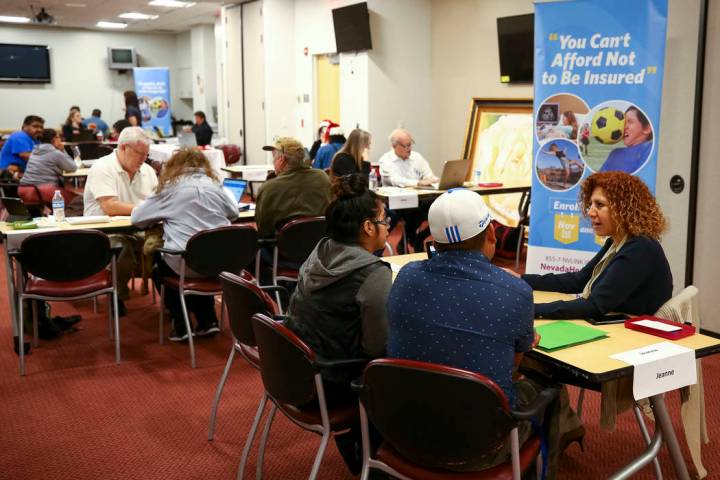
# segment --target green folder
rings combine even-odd
[[[553,351],[572,346],[596,340],[607,337],[607,333],[604,331],[576,323],[565,321],[558,321],[537,327],[536,330],[541,338],[538,346],[541,350],[548,351]]]

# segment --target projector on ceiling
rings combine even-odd
[[[44,8],[41,8],[40,12],[36,14],[33,18],[34,23],[45,24],[53,24],[54,22],[54,18],[52,15],[48,14]]]

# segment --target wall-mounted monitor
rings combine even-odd
[[[115,70],[128,70],[138,66],[137,56],[134,48],[128,47],[108,47],[108,56],[109,68]]]
[[[51,81],[50,60],[49,47],[42,45],[0,44],[0,81],[7,82],[21,82],[50,83]]]
[[[336,49],[337,53],[344,52],[368,50],[372,49],[369,18],[369,14],[367,6],[367,2],[363,2],[332,10],[334,28],[336,43]]]
[[[501,83],[533,83],[534,49],[534,14],[522,15],[498,18],[497,23]]]

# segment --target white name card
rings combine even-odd
[[[694,350],[690,349],[668,342],[662,342],[655,344],[609,356],[634,366],[633,395],[636,400],[641,399],[697,383],[697,374]]]
[[[409,191],[411,192],[403,192],[393,193],[388,196],[388,208],[392,210],[407,209],[413,208],[417,208],[419,204],[418,194],[415,192]]]
[[[261,168],[257,169],[252,169],[244,170],[242,174],[242,179],[249,181],[265,181],[267,177],[269,169],[265,168]]]

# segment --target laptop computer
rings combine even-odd
[[[181,131],[178,136],[178,143],[181,148],[192,148],[197,146],[196,138],[194,133],[190,131],[190,132]]]
[[[248,181],[243,179],[229,178],[223,179],[223,188],[227,194],[237,202],[239,209],[244,210],[248,209],[250,206],[250,204],[241,202],[242,198],[247,187]]]
[[[463,159],[459,160],[454,160],[446,161],[444,165],[442,175],[439,182],[428,186],[418,186],[417,189],[442,190],[447,190],[449,189],[463,186],[465,181],[470,163],[470,159]]]

